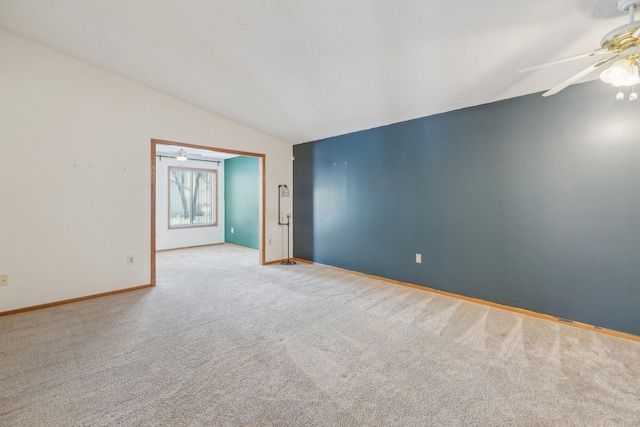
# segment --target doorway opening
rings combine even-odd
[[[179,142],[151,139],[151,285],[156,286],[156,251],[165,249],[172,244],[184,247],[199,246],[184,244],[190,240],[183,240],[176,243],[167,243],[167,235],[158,236],[158,224],[163,225],[166,221],[168,231],[184,230],[199,238],[208,233],[210,238],[220,243],[226,243],[225,233],[230,232],[235,235],[236,230],[231,226],[227,231],[223,226],[225,215],[218,207],[219,181],[224,178],[218,174],[222,164],[226,163],[228,159],[233,159],[234,169],[241,168],[238,164],[247,164],[241,160],[257,160],[258,202],[258,219],[257,236],[253,233],[249,236],[233,236],[240,238],[242,242],[255,242],[251,244],[240,243],[248,247],[257,245],[259,264],[265,265],[265,257],[265,154],[190,144]],[[166,195],[158,196],[158,186],[166,185],[158,179],[166,180],[167,190]],[[164,160],[169,167],[160,169],[157,165]],[[158,202],[166,203],[167,208],[158,207]],[[168,194],[173,191],[173,201]],[[201,234],[197,230],[207,230]]]

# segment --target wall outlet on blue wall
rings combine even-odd
[[[421,254],[416,254],[416,263],[421,264],[422,260]]]

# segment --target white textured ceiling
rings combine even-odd
[[[614,0],[453,0],[105,0],[0,0],[0,28],[57,50],[187,102],[294,144],[546,90],[595,61],[591,58],[525,74],[517,73],[524,67],[596,49],[603,34],[628,21],[626,16],[617,11]],[[598,78],[596,73],[586,79]]]

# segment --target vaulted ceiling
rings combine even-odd
[[[616,10],[615,0],[471,0],[449,1],[404,0],[187,0],[0,0],[0,28],[273,136],[295,144],[546,90],[595,61],[590,58],[524,74],[517,71],[525,67],[597,49],[603,34],[627,22],[627,17]],[[595,72],[585,80],[599,77]]]

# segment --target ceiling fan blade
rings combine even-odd
[[[615,59],[619,56],[619,54],[611,58],[603,59],[590,66],[558,85],[546,92],[541,96],[547,97],[555,94],[559,92],[582,78],[594,71],[598,68]]]
[[[612,51],[605,49],[600,49],[588,53],[577,55],[547,63],[534,66],[530,67],[520,70],[521,73],[530,71],[558,64],[575,60],[608,53],[612,53]]]

